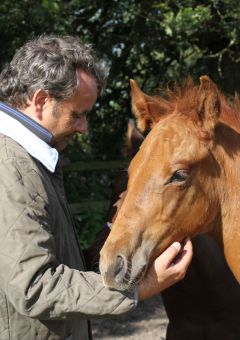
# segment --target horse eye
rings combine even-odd
[[[188,178],[189,172],[188,170],[179,170],[175,172],[172,176],[169,181],[169,183],[176,182],[183,182]]]

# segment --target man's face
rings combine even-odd
[[[97,98],[98,92],[97,85],[96,81],[93,76],[81,70],[77,71],[78,80],[80,85],[74,94],[71,98],[62,102],[57,102],[54,100],[51,101],[51,104],[45,117],[43,126],[48,129],[53,135],[52,144],[55,148],[59,150],[63,150],[66,146],[68,142],[73,136],[77,132],[81,133],[85,133],[87,130],[87,125],[86,114],[91,110],[95,103]]]

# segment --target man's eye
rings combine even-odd
[[[168,183],[177,182],[183,182],[187,179],[189,174],[189,170],[177,170],[172,176],[169,180]]]

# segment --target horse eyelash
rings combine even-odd
[[[177,180],[173,180],[173,179],[175,175],[179,175],[179,172],[181,171],[185,172],[189,174],[189,171],[185,170],[176,170],[178,171],[175,171],[165,184],[166,185],[171,183],[175,183],[176,182],[182,184],[187,180],[188,176],[188,175],[184,178]]]

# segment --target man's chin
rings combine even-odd
[[[66,147],[68,144],[69,140],[64,141],[58,142],[57,142],[52,145],[53,147],[59,151],[61,151],[66,148]]]
[[[52,146],[58,150],[59,151],[63,151],[61,150],[65,149],[69,142],[72,138],[72,134],[71,136],[69,136],[61,140],[55,141],[52,143]]]

